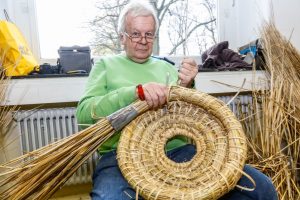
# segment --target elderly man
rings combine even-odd
[[[93,68],[89,77],[84,95],[78,105],[77,112],[77,118],[80,124],[94,124],[100,117],[104,117],[132,103],[138,98],[146,101],[149,106],[153,109],[157,109],[166,103],[168,89],[165,84],[168,73],[170,85],[178,83],[184,87],[191,87],[198,70],[197,66],[194,60],[186,58],[182,62],[182,66],[179,72],[171,65],[164,61],[151,57],[153,47],[153,43],[156,37],[158,26],[158,21],[154,10],[150,4],[145,1],[135,1],[128,4],[123,10],[119,18],[118,30],[120,34],[120,38],[125,50],[125,54],[110,56],[102,58]],[[120,133],[116,133],[113,137],[108,139],[99,149],[102,156],[93,175],[93,189],[91,193],[92,199],[112,200],[135,199],[135,192],[130,186],[120,172],[116,158],[116,151]],[[236,189],[229,193],[224,199],[276,199],[276,193],[269,179],[259,172],[247,166],[246,173],[248,173],[254,178],[259,189],[263,189],[263,194],[256,191],[252,192],[243,192]],[[195,153],[195,147],[191,145],[186,145],[185,138],[179,137],[169,142],[167,146],[168,156],[178,162],[191,158]],[[253,187],[246,178],[242,178],[240,182],[245,186]]]

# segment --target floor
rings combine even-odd
[[[50,200],[91,200],[89,193],[90,192],[92,187],[91,184],[79,184],[81,185],[65,186],[62,189],[57,191]]]
[[[91,200],[90,196],[87,194],[79,194],[77,195],[73,195],[61,197],[56,197],[49,199],[52,200]]]

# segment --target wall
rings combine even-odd
[[[220,33],[220,41],[228,40],[230,44],[230,48],[237,50],[237,48],[259,37],[259,33],[261,25],[265,21],[270,21],[273,11],[274,13],[274,20],[278,30],[288,38],[289,38],[293,29],[294,29],[293,36],[291,40],[294,46],[300,50],[300,37],[297,35],[300,35],[300,23],[296,23],[296,19],[300,17],[300,13],[298,9],[300,8],[300,0],[288,0],[284,1],[280,0],[264,0],[266,1],[254,0],[241,1],[233,0],[219,0],[218,14],[218,25]]]
[[[0,15],[1,19],[4,19],[3,9],[5,8],[7,11],[11,20],[15,23],[20,30],[23,35],[28,43],[33,53],[37,59],[40,57],[38,40],[37,27],[35,9],[35,0],[0,0]]]
[[[257,38],[258,36],[256,28],[258,27],[261,22],[261,12],[257,12],[257,8],[256,5],[258,5],[256,0],[239,1],[233,0],[218,0],[218,25],[219,31],[220,41],[228,40],[231,49],[237,50],[238,47],[251,41]]]
[[[300,1],[298,0],[284,0],[286,1],[278,0],[272,0],[274,9],[274,15],[275,23],[283,35],[284,34],[289,39],[292,33],[291,41],[294,46],[299,50],[300,50],[300,24],[298,20],[299,20],[300,16]]]
[[[7,2],[6,4],[7,0],[0,0],[0,17],[1,21],[3,19],[5,19],[4,12],[3,14],[3,9],[7,9]]]

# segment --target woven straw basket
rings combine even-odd
[[[142,197],[146,199],[184,199],[188,200],[199,199],[217,199],[232,189],[240,179],[246,158],[247,149],[246,142],[246,138],[239,122],[227,106],[221,101],[216,98],[204,93],[194,90],[177,87],[171,87],[167,109],[161,109],[157,111],[149,111],[141,115],[124,128],[119,142],[117,155],[120,168],[124,176],[132,187],[137,190]],[[165,147],[167,142],[172,138],[179,135],[186,136],[195,144],[197,152],[192,159],[186,162],[177,163],[169,159],[165,153]]]

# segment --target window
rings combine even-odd
[[[96,0],[44,0],[40,1],[36,0],[36,12],[38,27],[39,38],[40,48],[40,53],[42,58],[57,58],[58,56],[57,50],[61,46],[70,46],[77,45],[81,46],[90,45],[93,34],[88,27],[88,22],[92,20],[96,13],[96,9],[95,4]]]
[[[100,55],[120,52],[121,48],[115,29],[115,22],[121,9],[117,5],[123,6],[127,0],[44,0],[40,1],[36,0],[36,15],[39,39],[40,52],[41,58],[58,58],[57,50],[61,46],[69,46],[78,45],[83,46],[87,45],[91,46],[93,55]],[[199,0],[177,1],[168,5],[171,0],[162,1],[158,0],[151,0],[160,17],[161,24],[158,43],[155,47],[154,54],[167,55],[199,55],[206,49],[217,42],[216,25],[216,0]],[[165,3],[163,9],[159,10],[161,3]],[[98,23],[91,23],[94,19]],[[97,17],[102,19],[97,21]],[[104,32],[108,34],[101,34]]]

